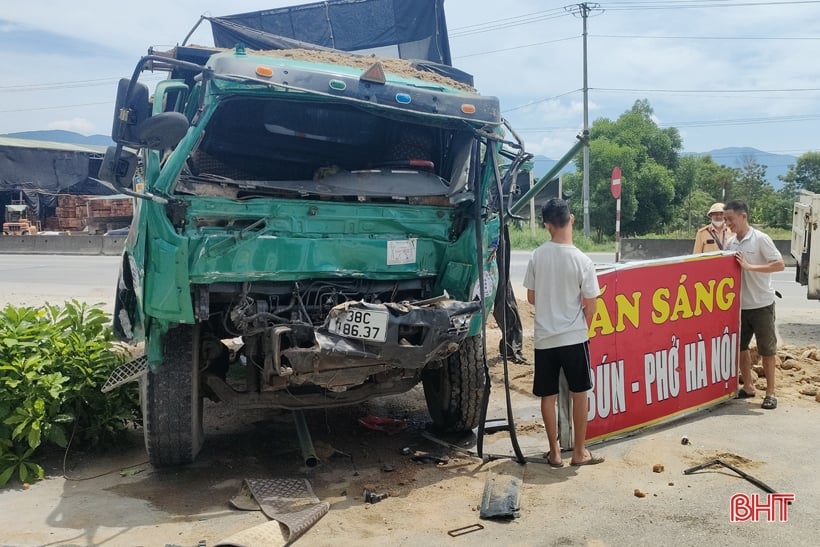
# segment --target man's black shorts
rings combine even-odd
[[[592,383],[589,352],[589,346],[588,341],[584,343],[547,349],[535,349],[535,359],[533,389],[533,394],[542,397],[559,394],[559,374],[562,367],[571,392],[585,392],[592,388]]]
[[[762,308],[741,310],[740,331],[740,350],[744,351],[749,349],[749,345],[753,334],[756,341],[758,351],[760,355],[766,357],[776,355],[777,337],[775,323],[775,305],[773,303]]]

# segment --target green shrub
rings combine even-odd
[[[4,485],[15,475],[22,482],[43,478],[44,471],[37,461],[40,449],[47,445],[66,447],[71,442],[81,446],[108,447],[120,440],[130,424],[138,419],[138,396],[134,383],[104,394],[100,390],[112,371],[131,357],[124,346],[115,342],[109,316],[99,309],[72,299],[62,307],[47,305],[39,308],[7,306],[0,311],[0,431],[0,486]]]

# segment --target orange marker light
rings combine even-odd
[[[461,105],[461,111],[466,114],[475,114],[476,110],[475,106],[471,104],[466,104],[466,103]]]
[[[261,77],[269,78],[273,76],[273,71],[270,67],[264,66],[257,66],[256,69],[256,74]]]

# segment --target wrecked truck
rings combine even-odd
[[[131,77],[119,82],[112,133],[116,145],[108,150],[99,176],[138,199],[126,244],[116,291],[114,329],[120,340],[145,343],[145,372],[139,376],[145,444],[150,461],[159,467],[193,462],[203,443],[203,398],[242,408],[316,409],[357,403],[376,397],[406,392],[421,382],[433,425],[445,431],[467,431],[478,425],[486,379],[482,318],[492,306],[498,275],[495,260],[502,214],[490,205],[502,184],[501,171],[512,177],[528,154],[501,116],[498,99],[477,93],[469,83],[409,61],[323,49],[251,50],[240,44],[230,48],[179,47],[141,57]],[[152,91],[138,79],[146,70],[169,72]],[[230,352],[222,341],[241,340],[241,348]]]

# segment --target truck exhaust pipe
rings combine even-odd
[[[303,458],[306,467],[311,468],[316,467],[319,461],[316,455],[310,433],[302,410],[293,410],[294,421]]]

